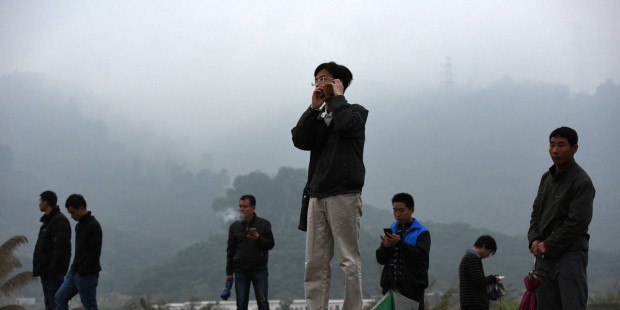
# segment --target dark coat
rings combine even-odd
[[[568,167],[558,173],[553,166],[543,174],[533,206],[528,234],[529,249],[535,240],[543,241],[546,249],[546,256],[557,257],[568,251],[589,250],[589,239],[588,228],[592,218],[593,210],[593,202],[595,195],[595,189],[589,176],[574,160]]]
[[[80,218],[78,223],[75,228],[76,233],[75,244],[75,256],[71,268],[72,271],[77,272],[81,275],[98,275],[99,271],[101,271],[100,259],[102,247],[102,230],[100,224],[90,212]]]
[[[430,232],[424,228],[424,231],[419,234],[414,245],[401,241],[396,247],[386,248],[381,245],[376,251],[376,258],[378,263],[384,266],[381,276],[380,284],[384,291],[391,289],[397,289],[399,293],[409,298],[416,299],[417,296],[423,295],[424,290],[428,287],[429,254],[431,245]],[[395,255],[399,256],[402,265],[401,269],[402,275],[400,281],[395,281],[392,277],[392,269]],[[412,234],[417,233],[410,229],[408,233]],[[393,232],[400,235],[400,230]],[[402,236],[403,241],[405,236]]]
[[[65,275],[68,269],[71,257],[71,227],[69,222],[65,216],[61,213],[57,205],[50,213],[42,216],[40,220],[43,224],[41,225],[34,251],[33,258],[33,276],[53,276],[60,277]]]
[[[303,113],[297,124],[292,130],[292,137],[293,143],[298,149],[311,151],[308,172],[308,181],[307,188],[311,197],[321,198],[343,194],[361,192],[365,177],[365,168],[363,160],[363,155],[365,139],[365,128],[368,112],[363,106],[356,104],[349,104],[344,96],[334,96],[332,103],[332,112],[333,118],[328,127],[321,115],[322,111],[309,108]]]
[[[249,222],[245,221],[236,221],[230,225],[229,230],[227,246],[227,255],[226,274],[231,275],[235,272],[252,272],[258,270],[266,269],[268,261],[268,251],[272,249],[275,244],[270,222],[268,220],[258,217],[255,212],[253,217]],[[255,241],[246,237],[250,228],[256,228],[259,235],[259,239]]]

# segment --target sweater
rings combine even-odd
[[[492,284],[497,282],[497,278],[493,275],[485,276],[484,273],[481,256],[472,250],[467,250],[460,263],[459,268],[459,277],[460,303],[461,307],[466,306],[476,306],[481,308],[479,309],[488,309],[489,305],[489,299],[487,289],[488,285]]]

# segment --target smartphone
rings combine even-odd
[[[248,232],[251,234],[254,234],[256,232],[256,228],[249,228]]]
[[[384,229],[384,234],[387,235],[388,233],[392,233],[392,232],[391,228],[384,228],[383,231]]]
[[[325,84],[323,88],[324,95],[327,97],[333,97],[334,95],[333,88],[332,84]]]

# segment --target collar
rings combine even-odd
[[[54,216],[58,213],[60,212],[60,210],[58,206],[54,206],[56,207],[53,207],[49,214],[44,214],[40,219],[41,222],[45,223],[51,219]]]
[[[91,211],[89,211],[79,219],[78,222],[83,222],[88,220],[92,217],[91,215]]]
[[[473,254],[480,258],[481,258],[481,255],[472,249],[467,249],[467,251],[465,252]]]
[[[257,216],[255,211],[252,215],[252,216],[253,217],[248,220],[242,220],[242,222],[246,224],[250,224],[254,222]]]
[[[558,172],[555,165],[552,165],[549,169],[550,174],[555,178],[560,177],[566,174],[571,170],[577,165],[575,159],[573,158],[566,166],[564,169]]]
[[[412,217],[412,221],[401,225],[400,223],[397,224],[397,228],[400,230],[406,231],[410,229],[414,221],[414,220]]]
[[[331,112],[327,112],[326,108],[325,111],[322,112],[320,116],[324,121],[327,126],[329,126],[333,118],[333,113]]]

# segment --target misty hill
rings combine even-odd
[[[508,236],[501,233],[475,228],[463,223],[445,224],[426,222],[432,236],[429,277],[432,284],[429,290],[443,292],[450,288],[458,288],[458,264],[466,249],[471,248],[476,237],[484,233],[490,233],[498,240],[499,251],[492,258],[484,260],[486,274],[501,274],[506,276],[504,282],[510,296],[521,297],[524,291],[523,279],[533,263],[522,238]],[[219,300],[219,295],[223,289],[226,242],[226,234],[211,235],[206,241],[195,244],[182,251],[165,263],[147,269],[138,276],[135,287],[130,292],[135,296],[149,296],[153,300],[179,301],[196,300]],[[281,228],[275,231],[276,246],[270,253],[269,275],[270,273],[270,299],[303,298],[304,250],[305,233]],[[364,230],[361,237],[364,296],[375,298],[380,295],[379,279],[381,267],[374,259],[375,250],[379,246],[378,237],[382,230],[381,222],[374,220],[388,212],[366,207],[365,212]],[[611,287],[620,276],[620,269],[617,264],[620,255],[606,253],[599,251],[591,251],[589,268],[590,291],[599,292]],[[333,279],[330,298],[342,298],[342,280],[341,273],[336,260],[332,264]]]
[[[366,201],[376,205],[385,202],[393,191],[411,191],[421,207],[420,214],[439,223],[464,222],[476,227],[485,227],[511,234],[526,234],[531,208],[542,173],[552,165],[548,153],[548,135],[555,128],[566,125],[576,129],[580,137],[576,161],[589,172],[597,190],[594,206],[594,219],[590,227],[593,247],[603,249],[620,249],[620,242],[610,237],[620,234],[620,227],[614,222],[620,215],[619,201],[620,169],[614,154],[620,150],[620,139],[613,138],[620,130],[620,87],[610,81],[600,86],[594,95],[571,94],[569,89],[560,85],[549,85],[529,82],[519,83],[506,78],[484,89],[459,89],[415,95],[408,100],[393,97],[388,107],[370,107],[365,158],[367,165],[367,182],[364,188]]]
[[[237,177],[232,188],[227,189],[226,196],[215,199],[214,206],[235,205],[242,194],[254,190],[262,195],[257,196],[257,214],[271,220],[276,244],[270,254],[270,299],[298,298],[303,297],[303,284],[305,233],[296,230],[297,210],[290,211],[289,202],[299,195],[295,190],[304,183],[305,170],[283,168],[273,177],[257,172]],[[418,218],[430,229],[432,242],[430,260],[429,280],[433,283],[431,290],[444,291],[458,286],[458,265],[462,256],[480,234],[491,233],[498,241],[498,252],[490,259],[485,260],[485,271],[490,274],[501,274],[507,277],[504,282],[514,296],[522,295],[524,289],[523,278],[532,267],[534,261],[529,253],[525,236],[510,236],[500,232],[476,228],[464,223],[442,224]],[[210,235],[205,241],[190,246],[165,263],[145,270],[138,275],[132,294],[170,301],[199,300],[217,300],[222,289],[225,275],[226,228],[230,221],[223,225],[222,233]],[[375,251],[380,244],[379,238],[384,228],[393,222],[391,208],[378,209],[372,206],[364,206],[360,242],[362,257],[364,294],[369,297],[380,296],[379,278],[381,267],[375,260]],[[594,292],[603,290],[613,285],[620,277],[619,255],[592,250],[589,267],[590,289]],[[335,259],[332,263],[332,298],[342,298],[341,272]]]
[[[176,145],[172,143],[163,145],[147,132],[128,130],[122,142],[110,140],[108,125],[101,120],[93,119],[84,114],[79,108],[82,103],[74,97],[63,97],[42,77],[29,74],[17,74],[0,78],[0,113],[3,119],[0,123],[0,166],[2,170],[0,200],[2,216],[0,220],[0,235],[18,233],[33,237],[32,231],[37,225],[40,214],[36,206],[39,192],[50,188],[59,194],[59,205],[64,206],[64,200],[70,194],[76,192],[84,194],[89,206],[106,228],[116,228],[138,234],[143,234],[174,245],[179,249],[202,239],[207,227],[217,224],[217,219],[211,216],[209,206],[213,198],[221,194],[230,182],[226,171],[214,172],[206,169],[191,172],[172,156]],[[166,149],[166,155],[153,155],[162,153],[162,149]],[[184,227],[174,224],[184,222]]]
[[[289,144],[270,147],[266,139],[238,142],[233,138],[242,134],[223,130],[221,135],[230,135],[231,146],[204,144],[210,155],[232,159],[227,166],[206,168],[187,164],[185,145],[124,118],[107,118],[86,112],[104,104],[95,94],[70,88],[36,74],[15,73],[0,78],[0,239],[20,233],[35,241],[41,215],[37,208],[38,194],[45,189],[56,190],[61,206],[69,194],[76,192],[84,194],[93,213],[103,225],[104,233],[102,291],[120,293],[137,292],[138,283],[153,272],[183,273],[174,266],[174,257],[201,251],[205,266],[217,263],[223,256],[215,247],[235,209],[240,193],[253,192],[258,198],[260,215],[266,211],[275,228],[294,230],[298,217],[299,197],[305,176],[306,160],[291,168],[281,168],[280,164],[301,153]],[[416,217],[437,227],[433,237],[433,255],[446,252],[441,250],[443,225],[463,225],[475,231],[499,231],[515,240],[511,250],[523,251],[531,206],[540,176],[550,164],[547,152],[547,135],[553,129],[562,125],[574,126],[581,136],[577,160],[590,174],[597,190],[591,233],[591,253],[620,252],[620,227],[615,223],[620,214],[619,202],[620,172],[614,156],[620,149],[620,141],[614,137],[620,130],[620,87],[611,80],[602,84],[593,95],[573,94],[565,86],[504,80],[482,89],[444,89],[421,94],[361,96],[371,112],[368,125],[366,150],[367,180],[364,190],[364,227],[368,229],[363,238],[366,251],[375,251],[378,227],[390,222],[389,199],[397,191],[410,191],[416,199]],[[281,230],[274,256],[282,249],[297,263],[300,253],[292,246],[303,241],[303,234]],[[288,132],[295,122],[271,121],[269,126],[253,128],[252,135],[270,137],[276,132]],[[251,163],[256,169],[231,177],[227,171],[236,171],[238,154],[246,152],[250,157],[243,164]],[[451,244],[457,260],[473,240],[475,234]],[[613,268],[590,272],[604,277],[618,277]],[[204,277],[212,277],[220,290],[222,275],[205,273]],[[32,241],[22,249],[27,260],[34,246]],[[490,268],[503,252],[501,244],[498,256],[484,263]],[[297,265],[284,265],[284,270],[300,271]],[[529,267],[529,261],[513,269],[519,272]],[[258,172],[274,165],[280,169],[266,173]],[[529,260],[527,253],[518,252],[519,259]],[[435,266],[442,266],[441,259],[433,258]],[[616,256],[601,253],[601,260]],[[450,286],[440,280],[437,287]],[[372,259],[372,254],[365,253],[365,259]],[[365,266],[373,266],[371,261],[364,261]],[[371,267],[364,271],[379,273]],[[374,287],[365,287],[371,295]],[[382,210],[374,213],[373,205]],[[596,263],[606,269],[607,263]]]

